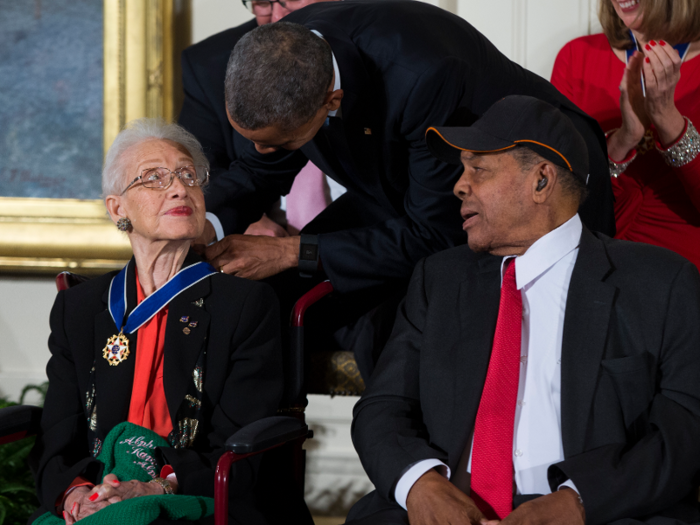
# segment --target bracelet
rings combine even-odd
[[[152,483],[160,485],[163,489],[164,490],[164,494],[170,495],[174,494],[174,492],[171,485],[169,481],[160,477],[156,477],[148,482],[148,483]]]
[[[681,167],[689,163],[695,159],[700,152],[700,135],[691,121],[685,116],[686,125],[685,130],[679,139],[673,144],[667,148],[663,148],[657,141],[656,147],[668,166],[675,168]]]
[[[633,149],[628,154],[626,158],[619,162],[614,162],[608,155],[608,160],[610,176],[616,178],[625,171],[632,162],[636,159],[637,155],[637,149]],[[613,132],[617,131],[618,127],[605,133],[606,140]],[[640,142],[644,141],[644,137]]]

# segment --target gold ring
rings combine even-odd
[[[220,273],[224,273],[223,266],[223,265],[219,267],[219,271]]]

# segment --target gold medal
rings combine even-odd
[[[116,366],[127,358],[130,352],[129,349],[129,342],[126,336],[121,331],[120,333],[109,338],[107,344],[103,350],[103,356],[108,362],[110,366]]]

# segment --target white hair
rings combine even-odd
[[[155,139],[160,140],[169,140],[185,148],[193,160],[194,165],[202,165],[209,168],[209,162],[203,152],[202,147],[196,137],[177,124],[170,124],[161,119],[155,118],[140,118],[132,121],[119,133],[110,147],[105,157],[102,173],[102,194],[103,198],[109,195],[118,195],[123,191],[124,183],[124,166],[122,160],[124,153],[132,147],[146,141]]]

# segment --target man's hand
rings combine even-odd
[[[220,241],[206,248],[204,254],[208,262],[221,271],[241,277],[254,280],[260,280],[297,266],[299,254],[300,236],[284,237],[274,237],[243,235],[229,235]]]
[[[555,492],[532,500],[521,505],[503,520],[500,525],[585,525],[585,512],[576,492],[569,488],[563,488]],[[499,522],[487,522],[490,524]]]
[[[431,469],[418,479],[412,487],[408,494],[407,501],[408,518],[411,525],[479,525],[486,521],[484,516],[476,506],[472,499],[461,491],[435,470]]]
[[[258,221],[248,226],[244,233],[246,235],[266,236],[273,237],[288,237],[289,233],[280,225],[271,219],[265,214],[263,214],[262,218]]]

